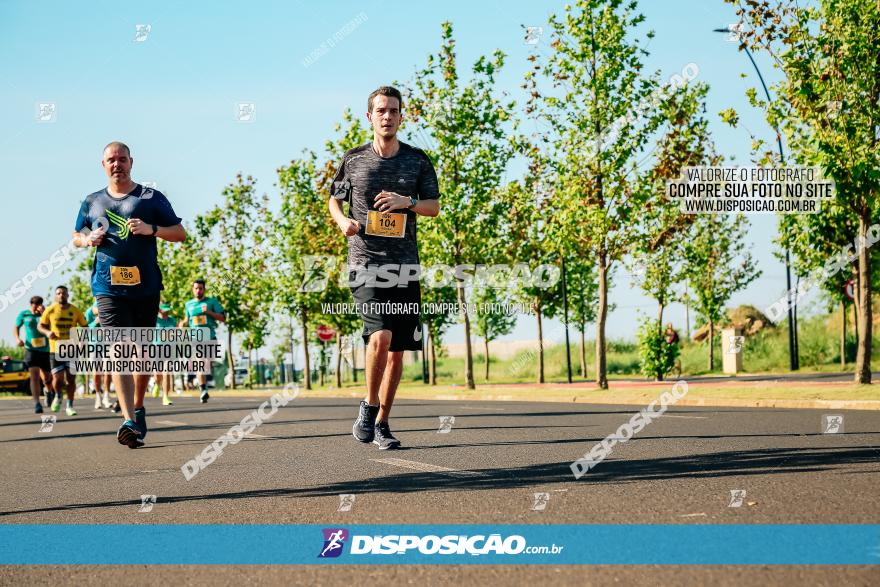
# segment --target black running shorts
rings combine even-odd
[[[364,324],[363,338],[366,345],[372,333],[381,330],[390,330],[392,335],[389,351],[422,350],[422,339],[423,333],[420,318],[421,298],[419,281],[412,281],[405,287],[376,287],[365,285],[360,285],[352,288],[352,294],[358,306],[358,312]]]
[[[32,350],[26,350],[24,356],[24,362],[27,368],[38,368],[44,371],[50,371],[50,356],[49,352]]]
[[[159,294],[142,298],[131,298],[119,296],[97,296],[96,299],[101,327],[145,327],[152,328],[156,326],[159,303]]]

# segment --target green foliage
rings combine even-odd
[[[647,319],[642,321],[637,335],[639,343],[640,369],[645,376],[654,378],[659,381],[671,372],[679,355],[678,343],[669,344],[664,337],[662,321]]]

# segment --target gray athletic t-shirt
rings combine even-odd
[[[384,159],[374,152],[371,142],[346,152],[339,166],[331,188],[331,196],[340,199],[348,199],[350,203],[349,216],[360,223],[361,228],[358,234],[348,238],[348,264],[353,267],[379,263],[419,263],[416,233],[416,220],[417,214],[407,209],[394,210],[393,213],[402,213],[407,215],[403,238],[366,234],[368,211],[375,210],[374,199],[383,190],[422,200],[439,198],[439,189],[435,170],[430,160],[422,150],[401,142],[397,155]]]

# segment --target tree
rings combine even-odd
[[[753,88],[749,93],[752,104],[766,109],[768,121],[784,135],[794,160],[800,164],[817,166],[836,183],[834,200],[852,219],[857,226],[847,240],[866,243],[872,221],[876,220],[880,187],[880,61],[880,7],[875,0],[822,0],[802,6],[791,0],[727,0],[738,7],[737,14],[746,26],[740,31],[741,48],[749,47],[768,54],[785,77],[772,87],[776,98],[770,105],[759,100]],[[872,316],[872,255],[868,245],[859,249],[856,268],[858,348],[854,382],[866,384],[871,382]]]
[[[255,344],[261,344],[267,328],[274,284],[268,279],[268,256],[264,246],[267,239],[266,225],[261,222],[265,215],[267,196],[260,198],[256,195],[254,178],[237,174],[235,182],[224,188],[222,203],[196,219],[196,226],[205,255],[208,284],[211,294],[219,299],[224,308],[226,316],[228,362],[230,371],[234,374],[235,364],[232,344],[234,333],[246,333],[245,344],[249,349]],[[232,385],[234,390],[236,380],[232,376]]]
[[[423,127],[436,146],[428,153],[435,162],[442,201],[442,212],[427,225],[441,235],[445,246],[437,252],[443,263],[453,266],[487,261],[488,245],[497,229],[497,215],[493,210],[493,196],[500,183],[507,164],[513,155],[513,149],[507,138],[509,127],[513,126],[513,102],[497,92],[496,76],[504,65],[505,55],[497,49],[490,57],[480,56],[474,64],[471,78],[464,83],[459,74],[452,25],[445,21],[442,26],[442,45],[438,54],[428,56],[426,68],[417,71],[408,95],[410,120],[415,127]],[[466,349],[465,374],[467,388],[474,389],[471,325],[468,314],[463,313]],[[467,303],[464,285],[459,283],[457,289],[457,299],[463,306]]]
[[[485,380],[489,382],[489,367],[490,361],[489,342],[511,332],[516,322],[516,318],[514,314],[501,311],[502,306],[510,301],[510,297],[505,295],[504,291],[490,286],[475,288],[472,298],[475,306],[475,333],[484,339],[485,363]]]
[[[567,288],[569,308],[569,322],[575,326],[579,334],[580,344],[579,358],[581,377],[587,378],[587,367],[585,337],[586,326],[596,320],[598,297],[598,287],[595,266],[582,256],[568,256],[566,267]]]
[[[269,235],[273,257],[271,276],[276,288],[276,302],[289,313],[297,316],[301,328],[304,357],[305,389],[311,389],[309,343],[311,339],[309,328],[320,314],[320,305],[326,285],[320,285],[329,281],[333,263],[323,262],[328,258],[335,262],[339,244],[335,243],[339,231],[328,220],[326,202],[330,192],[322,192],[321,173],[315,152],[304,152],[303,156],[278,170],[278,183],[281,193],[281,205],[277,214],[269,216],[272,229]]]
[[[552,166],[557,214],[566,233],[559,237],[571,242],[577,250],[590,252],[596,258],[599,301],[596,322],[596,383],[601,388],[607,388],[605,331],[608,306],[608,275],[613,263],[628,253],[638,236],[637,223],[652,192],[644,188],[646,173],[638,168],[653,137],[663,122],[662,110],[654,107],[665,99],[668,89],[660,88],[659,75],[645,76],[642,58],[648,54],[641,43],[629,39],[645,18],[635,12],[635,3],[618,0],[579,0],[566,6],[564,16],[551,15],[549,20],[552,52],[543,60],[535,53],[528,58],[534,66],[526,73],[524,87],[530,96],[526,110],[543,129],[538,138],[548,165]]]
[[[695,214],[693,234],[684,247],[686,263],[685,272],[693,292],[697,310],[709,325],[708,343],[709,347],[708,367],[710,371],[714,368],[714,328],[724,315],[724,307],[734,293],[744,288],[762,273],[757,270],[745,239],[748,231],[748,223],[743,215]]]
[[[664,376],[671,371],[679,354],[679,348],[677,343],[668,343],[664,335],[661,320],[645,319],[640,326],[637,337],[638,339],[641,371],[645,376],[652,377],[658,381],[662,381]]]
[[[562,308],[562,295],[561,284],[558,280],[560,269],[557,265],[560,260],[565,241],[557,236],[560,232],[554,216],[555,198],[543,191],[540,180],[542,169],[534,147],[525,147],[533,159],[529,172],[523,182],[513,181],[499,195],[505,215],[500,241],[508,259],[529,259],[535,272],[527,277],[516,271],[509,276],[510,287],[516,288],[518,296],[529,304],[536,317],[538,344],[536,378],[537,383],[545,383],[544,363],[543,318],[553,318]]]

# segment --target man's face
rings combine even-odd
[[[64,288],[57,288],[55,292],[55,299],[56,303],[63,305],[67,304],[68,298],[68,290]]]
[[[45,306],[42,304],[38,304],[37,306],[36,313],[41,315],[45,310]]]
[[[401,122],[402,117],[398,98],[381,95],[374,96],[372,103],[373,107],[372,112],[367,112],[367,117],[373,127],[375,135],[388,139],[393,138],[396,134]]]
[[[42,313],[41,310],[42,304],[33,303],[30,305],[31,311],[32,313],[38,315]]]
[[[130,180],[130,176],[133,160],[129,155],[125,148],[118,146],[109,146],[104,152],[102,163],[107,175],[112,181],[121,183]]]
[[[192,288],[193,294],[196,299],[203,299],[205,292],[205,286],[200,283],[194,283]]]

